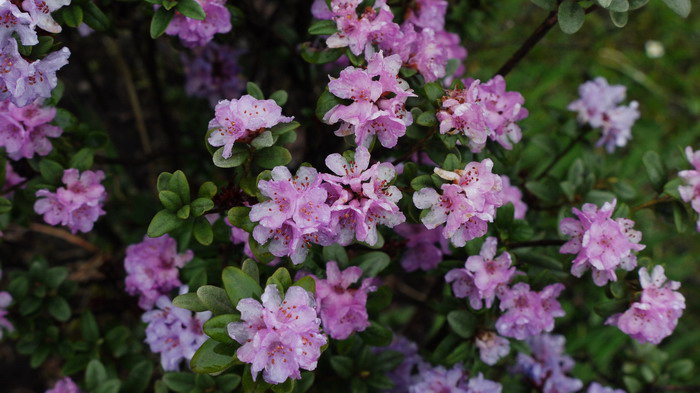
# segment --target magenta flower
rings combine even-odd
[[[579,99],[569,104],[568,109],[578,113],[578,119],[580,123],[588,123],[592,128],[602,128],[602,136],[596,145],[600,146],[605,145],[607,152],[612,153],[616,147],[624,147],[631,138],[631,129],[635,121],[639,118],[638,103],[633,101],[627,106],[619,105],[626,97],[626,87],[621,85],[609,85],[606,79],[602,77],[598,77],[593,80],[583,83],[579,88]]]
[[[45,393],[81,393],[80,389],[70,377],[64,377],[56,382],[53,388],[46,391]]]
[[[35,212],[43,216],[45,222],[50,225],[63,225],[68,227],[72,233],[83,232],[90,232],[98,218],[106,213],[102,208],[107,195],[104,187],[101,183],[105,174],[101,171],[85,171],[81,173],[76,169],[65,169],[62,180],[66,187],[59,187],[55,192],[51,192],[46,189],[41,189],[36,192],[37,199],[34,205]]]
[[[480,359],[485,363],[492,366],[496,364],[498,360],[508,355],[510,348],[509,341],[505,338],[498,336],[495,332],[485,331],[478,335],[475,341],[475,345],[479,350]]]
[[[500,335],[521,340],[537,335],[543,332],[551,332],[554,327],[554,318],[566,315],[556,298],[564,289],[563,285],[559,283],[549,285],[539,292],[531,291],[529,285],[525,283],[518,283],[510,288],[503,286],[499,288],[498,296],[500,301],[500,309],[504,312],[496,322],[496,329]]]
[[[317,316],[313,296],[301,287],[293,286],[287,290],[286,296],[282,299],[276,285],[268,285],[261,298],[263,304],[251,298],[242,299],[236,307],[241,313],[241,322],[229,323],[228,334],[241,345],[236,354],[240,361],[251,364],[253,380],[257,379],[257,374],[262,370],[264,381],[275,384],[283,383],[287,378],[301,379],[300,369],[314,370],[321,352],[320,347],[326,344],[327,338],[320,333],[320,321]]]
[[[532,356],[521,353],[518,354],[517,363],[513,369],[513,372],[522,374],[544,393],[571,393],[579,391],[583,386],[582,381],[565,375],[574,368],[574,360],[564,353],[565,338],[563,336],[543,334],[529,338],[527,342],[532,351]]]
[[[340,272],[336,261],[328,261],[326,265],[326,279],[320,279],[314,276],[316,283],[316,293],[319,311],[324,330],[332,339],[343,340],[349,337],[352,333],[365,330],[369,325],[366,305],[368,293],[377,290],[372,284],[372,279],[366,277],[357,289],[349,287],[360,279],[363,270],[358,267],[352,266]]]
[[[467,385],[467,377],[464,371],[462,364],[457,364],[450,369],[440,366],[433,367],[429,364],[424,362],[419,365],[419,373],[415,376],[412,384],[409,388],[409,393],[439,392],[442,393],[469,393]]]
[[[679,171],[679,178],[683,180],[683,185],[679,186],[678,190],[682,200],[691,204],[691,206],[695,212],[700,213],[700,151],[695,151],[695,153],[689,145],[685,150],[686,156],[693,167],[693,169],[689,170]],[[696,230],[700,232],[700,217],[696,224]]]
[[[401,262],[402,267],[407,271],[410,272],[420,269],[426,271],[436,268],[443,259],[443,256],[451,254],[447,239],[443,237],[439,229],[427,229],[423,224],[411,224],[403,223],[394,228],[395,232],[406,239],[405,249]]]
[[[281,107],[272,100],[258,100],[249,95],[244,95],[240,99],[222,100],[215,106],[215,118],[210,121],[208,127],[215,130],[209,136],[208,141],[211,145],[217,147],[224,146],[223,157],[230,158],[232,154],[232,149],[235,142],[248,143],[266,129],[281,123],[291,122],[294,118],[281,115]]]
[[[437,113],[437,119],[440,123],[439,129],[441,134],[463,135],[469,138],[469,143],[468,145],[472,152],[479,152],[483,150],[490,135],[491,131],[487,123],[484,109],[479,97],[479,81],[475,80],[464,89],[447,91],[447,96],[442,98],[442,110]]]
[[[11,159],[16,160],[23,158],[32,158],[35,154],[44,156],[51,152],[52,145],[48,138],[54,138],[59,136],[64,132],[60,127],[49,124],[55,117],[56,109],[52,107],[43,107],[36,102],[26,106],[19,108],[9,101],[2,101],[0,105],[0,146],[4,147]]]
[[[511,185],[510,179],[505,175],[501,175],[502,185],[502,195],[503,205],[510,203],[512,203],[514,207],[514,219],[524,219],[526,215],[528,208],[527,204],[522,200],[523,195],[521,190],[516,186]]]
[[[14,327],[10,321],[6,317],[8,313],[7,309],[12,302],[12,297],[9,293],[4,291],[0,291],[0,341],[3,337],[4,331],[11,332],[14,330]],[[0,279],[2,276],[2,272],[0,269]]]
[[[211,106],[216,106],[217,102],[227,97],[239,96],[245,87],[245,82],[239,62],[240,51],[228,45],[211,42],[202,48],[194,49],[191,55],[183,55],[182,58],[186,80],[185,88],[188,95],[209,99]]]
[[[17,6],[8,0],[0,0],[0,42],[4,43],[9,38],[11,38],[14,32],[20,38],[21,45],[30,46],[38,44],[38,37],[33,27],[34,22],[31,16],[27,13],[21,11]]]
[[[225,6],[225,1],[221,0],[196,0],[201,6],[206,16],[204,20],[198,20],[187,17],[178,12],[175,15],[165,31],[166,34],[179,37],[183,45],[191,48],[205,46],[212,40],[214,35],[218,33],[226,33],[230,31],[232,27],[230,19],[232,18],[229,11]]]
[[[32,24],[50,33],[58,33],[62,30],[60,25],[52,18],[51,13],[62,7],[70,4],[72,0],[23,0],[22,5],[23,9],[31,15],[32,20]]]
[[[640,283],[643,289],[639,301],[633,303],[629,309],[621,314],[616,314],[607,319],[606,324],[616,325],[622,331],[641,343],[659,344],[664,338],[672,334],[685,308],[685,297],[677,291],[680,287],[680,282],[667,280],[662,266],[656,265],[650,275],[645,267],[639,270]]]
[[[592,382],[587,391],[587,393],[626,393],[624,390],[611,388],[609,387],[605,387],[596,382]]]
[[[446,11],[449,3],[445,0],[417,0],[415,3],[415,7],[408,9],[405,20],[412,23],[414,25],[424,29],[431,29],[435,31],[440,31],[444,29]]]
[[[23,177],[16,173],[13,168],[9,161],[6,161],[5,168],[5,181],[2,187],[0,187],[0,195],[10,198],[12,197],[14,192],[14,188],[21,184],[25,182],[26,178]],[[25,188],[23,186],[19,188]]]
[[[511,255],[505,252],[496,257],[497,241],[496,237],[487,237],[481,249],[480,255],[470,256],[465,263],[465,268],[453,269],[448,272],[445,277],[446,282],[451,283],[455,296],[459,298],[469,298],[471,306],[475,309],[482,309],[484,300],[486,308],[490,308],[496,296],[497,290],[502,286],[507,285],[515,274],[516,270],[512,265]]]
[[[142,319],[147,324],[145,341],[150,347],[152,353],[161,353],[161,364],[164,371],[179,371],[180,364],[183,360],[188,364],[195,352],[209,338],[203,333],[202,326],[211,316],[211,312],[207,311],[193,314],[191,311],[175,307],[167,296],[160,296],[155,304],[155,308],[143,314]],[[187,288],[182,287],[181,292],[186,294]]]
[[[348,47],[357,56],[370,49],[372,43],[380,43],[388,40],[398,34],[400,27],[393,20],[393,15],[385,0],[377,0],[372,7],[366,7],[359,16],[355,9],[362,1],[352,0],[332,1],[333,18],[339,31],[327,38],[326,43],[329,48],[337,48]]]
[[[332,19],[334,15],[325,0],[314,0],[311,7],[311,12],[314,18],[321,20],[328,20]]]
[[[592,204],[583,204],[582,211],[575,208],[572,209],[577,218],[563,218],[560,223],[560,231],[572,238],[560,248],[560,253],[577,254],[571,269],[572,274],[579,277],[588,269],[592,269],[593,279],[596,285],[603,286],[609,281],[617,281],[615,269],[621,268],[630,272],[636,265],[636,255],[632,252],[641,250],[646,247],[640,244],[642,233],[633,229],[634,221],[622,218],[614,220],[611,217],[615,207],[616,199],[610,203],[606,202],[600,209]]]
[[[152,238],[145,236],[143,241],[127,247],[124,265],[127,275],[125,280],[126,290],[132,296],[139,295],[139,306],[145,310],[150,310],[159,298],[182,285],[179,276],[179,269],[193,259],[193,252],[188,250],[181,254],[177,254],[177,242],[167,234],[157,238]]]

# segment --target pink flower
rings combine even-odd
[[[565,340],[563,336],[543,334],[526,339],[532,351],[532,356],[521,353],[518,354],[517,362],[512,372],[524,374],[535,386],[540,387],[543,393],[571,393],[579,391],[584,385],[580,380],[565,375],[572,370],[575,364],[573,359],[565,354],[564,350]]]
[[[365,330],[369,325],[366,305],[368,294],[377,289],[372,284],[372,279],[368,278],[362,280],[360,287],[356,289],[349,287],[360,279],[363,270],[358,267],[353,266],[341,271],[335,261],[328,261],[326,265],[326,279],[322,279],[312,276],[316,281],[316,292],[318,307],[324,330],[332,339],[343,340],[349,337],[352,333]]]
[[[57,381],[52,389],[47,390],[45,393],[81,393],[80,389],[70,377],[65,377]]]
[[[139,295],[139,306],[145,310],[151,309],[159,297],[168,293],[182,284],[179,278],[179,269],[193,259],[193,253],[190,249],[178,255],[176,241],[167,234],[157,238],[152,238],[145,236],[143,241],[127,247],[124,265],[127,275],[125,280],[126,290],[130,295]]]
[[[0,21],[3,21],[0,25],[0,42],[4,43],[9,38],[11,38],[13,33],[17,33],[21,43],[26,46],[30,46],[38,44],[38,38],[33,26],[34,22],[29,14],[21,11],[17,6],[8,0],[0,0]]]
[[[414,8],[409,8],[407,12],[406,21],[410,22],[416,26],[437,31],[444,30],[445,16],[447,9],[449,3],[445,0],[416,0]]]
[[[683,180],[683,185],[679,186],[678,190],[682,200],[690,203],[694,211],[700,214],[700,151],[695,151],[695,153],[689,145],[685,150],[686,156],[693,167],[693,169],[689,170],[679,171],[679,178]],[[700,217],[696,224],[696,230],[700,232]]]
[[[479,348],[480,359],[485,363],[489,365],[494,365],[503,357],[507,356],[510,351],[509,340],[499,336],[494,332],[485,331],[478,335],[475,341],[475,345]]]
[[[258,100],[249,95],[244,95],[240,99],[222,100],[215,106],[215,118],[210,121],[208,127],[214,130],[207,140],[214,147],[224,146],[223,157],[228,159],[232,154],[232,149],[235,142],[248,143],[266,129],[281,123],[291,122],[294,117],[286,117],[281,115],[281,107],[272,100]]]
[[[496,258],[497,242],[496,237],[487,237],[481,249],[480,255],[470,256],[467,260],[464,268],[450,270],[445,277],[446,282],[452,283],[453,291],[456,297],[463,298],[468,297],[471,305],[474,309],[481,309],[484,301],[487,308],[491,307],[496,296],[496,292],[500,287],[508,284],[514,275],[516,270],[512,265],[511,256],[506,251]]]
[[[337,48],[348,47],[357,56],[368,50],[372,43],[378,43],[386,40],[396,35],[399,30],[399,26],[393,22],[393,15],[385,0],[377,0],[372,7],[366,7],[359,17],[355,9],[361,2],[356,0],[341,0],[332,2],[333,20],[335,20],[338,32],[327,38],[326,43],[329,48]]]
[[[563,218],[560,223],[560,231],[572,238],[560,248],[560,253],[577,254],[571,269],[572,274],[579,277],[588,269],[592,270],[594,283],[599,286],[603,286],[609,281],[617,281],[615,269],[621,268],[630,272],[636,265],[636,255],[631,252],[643,250],[645,246],[640,244],[642,233],[633,229],[634,221],[622,218],[614,220],[611,217],[615,207],[616,199],[610,203],[606,202],[600,210],[594,204],[583,204],[582,211],[575,208],[572,209],[577,218]]]
[[[0,189],[0,194],[8,198],[12,198],[14,188],[23,183],[26,179],[15,172],[12,166],[9,161],[6,161],[5,168],[5,180],[4,184]],[[24,189],[24,186],[19,187]]]
[[[659,344],[664,338],[672,334],[685,308],[685,297],[677,291],[680,287],[680,283],[675,281],[667,281],[663,266],[656,265],[650,276],[646,268],[641,268],[639,272],[640,282],[643,289],[639,301],[632,304],[628,310],[621,314],[616,314],[607,319],[606,324],[616,325],[622,331],[641,343]]]
[[[36,192],[37,199],[34,205],[34,209],[37,214],[43,215],[44,221],[50,225],[65,225],[74,233],[81,232],[90,232],[98,218],[106,213],[102,208],[107,195],[104,187],[100,184],[105,174],[101,171],[85,171],[81,173],[76,169],[65,169],[62,180],[66,187],[59,187],[55,192],[51,192],[46,189],[41,189]]]
[[[540,292],[531,291],[529,285],[524,283],[517,283],[512,288],[500,287],[498,294],[500,302],[500,309],[504,312],[496,322],[496,329],[500,335],[521,340],[537,335],[543,332],[551,332],[554,327],[554,318],[566,315],[556,298],[564,290],[564,286],[559,283],[547,286]]]
[[[484,148],[491,131],[486,121],[483,105],[479,99],[479,81],[475,80],[464,89],[448,91],[446,96],[442,98],[442,110],[437,113],[437,119],[440,123],[439,129],[441,134],[460,134],[469,138],[469,147],[472,152],[480,152]]]
[[[407,271],[411,272],[419,269],[427,271],[436,268],[443,259],[443,255],[450,255],[448,240],[441,235],[441,231],[437,229],[427,229],[423,224],[411,224],[403,223],[394,228],[395,232],[406,239],[405,250],[401,262],[402,267]]]
[[[8,314],[7,308],[9,307],[12,302],[12,297],[9,293],[4,291],[0,291],[0,340],[2,339],[4,331],[11,332],[15,329],[11,322],[7,319],[6,315]],[[2,272],[0,269],[0,279],[2,276]]]
[[[175,15],[165,31],[167,35],[179,36],[184,45],[191,48],[193,47],[204,46],[210,42],[215,34],[220,33],[228,33],[231,29],[231,14],[225,6],[225,1],[217,0],[196,0],[201,6],[206,16],[204,20],[198,20],[187,17],[178,12]]]
[[[505,175],[501,175],[502,185],[502,193],[503,205],[510,203],[512,203],[514,207],[514,219],[524,219],[526,215],[528,208],[527,204],[524,203],[522,199],[523,195],[521,190],[516,186],[511,185],[510,179]]]
[[[52,107],[43,107],[37,102],[19,108],[9,101],[2,101],[0,105],[0,146],[4,147],[11,159],[16,160],[23,158],[31,158],[35,155],[45,156],[52,151],[52,145],[48,138],[54,138],[60,136],[63,130],[57,126],[49,124],[54,118],[56,114],[56,109]]]
[[[314,18],[322,20],[328,20],[332,19],[334,15],[325,0],[314,0],[311,7],[311,12]]]
[[[62,29],[60,25],[52,18],[51,13],[62,7],[70,4],[71,0],[23,0],[22,5],[23,9],[31,15],[32,23],[38,27],[50,33],[60,33]]]
[[[320,347],[326,344],[327,338],[320,333],[320,321],[316,314],[314,298],[302,287],[292,286],[287,291],[286,296],[282,299],[276,285],[268,285],[261,299],[263,304],[251,298],[242,299],[236,307],[241,313],[241,322],[229,323],[228,334],[241,345],[236,354],[240,361],[251,364],[251,370],[254,381],[261,370],[266,382],[274,384],[283,383],[287,378],[301,379],[300,369],[314,370],[321,352]]]

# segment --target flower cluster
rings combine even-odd
[[[31,158],[35,155],[45,156],[51,152],[52,145],[48,138],[54,138],[60,136],[63,131],[60,127],[49,124],[54,118],[56,114],[56,109],[52,107],[43,107],[37,102],[19,108],[9,100],[0,102],[0,146],[4,147],[9,157],[14,160],[18,160],[22,158]]]
[[[510,344],[508,340],[499,336],[495,332],[485,331],[477,335],[475,342],[476,347],[479,349],[480,359],[485,363],[489,365],[495,365],[498,361],[500,359],[508,355],[510,351]]]
[[[215,106],[219,100],[228,97],[238,96],[245,86],[245,82],[241,73],[241,68],[238,61],[241,51],[228,45],[211,42],[204,47],[193,50],[191,55],[182,55],[186,82],[185,88],[188,95],[209,99],[210,105]]]
[[[283,300],[276,285],[268,285],[261,298],[262,302],[249,298],[240,300],[236,308],[241,312],[241,322],[229,323],[228,334],[242,346],[235,352],[240,361],[251,364],[251,370],[254,381],[259,372],[263,370],[263,377],[266,382],[274,384],[283,383],[287,378],[301,379],[300,369],[314,370],[321,352],[320,348],[327,343],[327,338],[320,333],[320,321],[317,315],[313,296],[303,288],[296,286],[290,286]]]
[[[317,306],[323,326],[324,331],[332,338],[338,340],[343,340],[349,337],[352,333],[365,330],[369,325],[368,316],[366,306],[368,294],[376,289],[372,284],[372,278],[363,279],[358,289],[351,288],[360,278],[363,272],[361,268],[353,266],[341,271],[335,261],[328,261],[326,265],[326,279],[320,279],[314,276],[316,283]]]
[[[501,286],[507,285],[515,274],[516,268],[512,266],[511,256],[506,251],[496,257],[497,247],[497,237],[488,237],[481,248],[480,255],[470,256],[466,261],[464,268],[452,269],[445,276],[445,281],[452,284],[454,295],[459,298],[469,298],[471,306],[475,309],[481,309],[484,305],[489,309],[495,299],[497,291]]]
[[[437,118],[440,123],[440,133],[463,135],[469,138],[468,145],[472,152],[481,152],[484,148],[488,139],[494,140],[507,149],[512,149],[514,143],[519,142],[522,136],[521,130],[516,122],[528,117],[528,111],[523,107],[524,99],[520,93],[506,91],[505,81],[502,76],[498,75],[484,84],[477,80],[468,79],[464,81],[465,88],[461,89],[450,90],[442,99],[442,110],[437,113]]]
[[[440,366],[432,366],[426,363],[419,364],[419,373],[414,377],[414,381],[410,386],[408,392],[411,393],[436,392],[463,393],[501,393],[502,389],[501,384],[485,379],[480,372],[476,377],[468,379],[463,368],[462,364],[457,364],[450,369]]]
[[[281,108],[274,100],[259,100],[249,95],[244,95],[240,99],[222,100],[215,106],[215,117],[210,121],[208,126],[211,131],[208,141],[212,146],[219,147],[224,146],[222,156],[229,159],[232,154],[232,149],[235,142],[248,143],[267,129],[281,123],[291,122],[294,117],[286,117],[281,115]]]
[[[64,377],[56,382],[53,388],[46,391],[45,393],[81,393],[80,389],[70,377]]]
[[[190,311],[175,307],[167,296],[160,296],[155,304],[155,308],[144,313],[142,317],[143,322],[147,323],[145,342],[149,345],[152,352],[161,354],[161,365],[165,371],[178,371],[182,360],[189,362],[196,351],[208,339],[202,329],[204,322],[211,317],[211,312],[207,311],[194,314]],[[186,291],[186,287],[182,287],[182,292]]]
[[[676,281],[667,281],[663,267],[656,265],[650,275],[646,268],[640,268],[639,277],[642,288],[641,297],[638,302],[633,303],[630,308],[623,313],[613,315],[605,323],[616,325],[619,329],[641,343],[649,343],[658,344],[673,332],[685,308],[685,297],[677,291],[680,287],[680,283]]]
[[[629,271],[633,270],[637,265],[636,255],[632,252],[641,250],[646,247],[639,243],[642,237],[642,233],[633,229],[634,221],[623,218],[611,219],[616,203],[616,199],[611,202],[606,202],[600,209],[594,204],[584,204],[582,210],[572,209],[578,219],[568,218],[562,219],[559,225],[562,233],[572,238],[560,248],[560,253],[576,254],[570,273],[579,278],[587,269],[591,269],[594,282],[599,286],[603,286],[609,281],[617,281],[615,269],[620,268]]]
[[[76,168],[65,169],[62,180],[66,187],[59,187],[55,192],[51,192],[46,189],[41,189],[36,192],[37,199],[34,205],[35,213],[42,215],[45,222],[51,225],[65,225],[74,233],[80,232],[90,232],[98,218],[106,213],[102,208],[107,195],[104,187],[101,183],[105,176],[102,171],[91,171],[87,170],[80,173]]]
[[[693,169],[680,171],[678,176],[683,180],[683,185],[679,186],[678,191],[683,201],[690,203],[694,211],[700,214],[700,151],[693,151],[689,145],[685,150],[686,156],[688,160],[693,167]],[[700,232],[700,217],[696,224],[696,230]]]
[[[182,285],[179,279],[179,269],[193,259],[193,252],[190,250],[178,255],[176,241],[167,234],[157,238],[144,237],[142,242],[127,247],[124,265],[127,275],[125,280],[126,290],[130,295],[139,295],[139,306],[145,310],[150,310],[159,298]]]
[[[604,146],[610,154],[618,147],[624,147],[631,138],[631,128],[639,117],[638,103],[634,100],[628,106],[620,105],[626,95],[626,87],[621,85],[609,85],[606,79],[602,77],[598,77],[593,80],[583,83],[579,88],[579,99],[569,104],[568,109],[577,112],[579,122],[583,124],[587,123],[593,128],[602,128],[602,135],[596,146]]]
[[[564,353],[565,338],[563,336],[543,334],[539,336],[532,337],[527,340],[533,355],[518,353],[517,363],[513,371],[524,375],[533,384],[544,393],[575,393],[583,387],[583,383],[579,380],[566,375],[575,365],[573,359]]]
[[[184,45],[191,48],[205,46],[212,40],[214,35],[218,33],[227,33],[232,29],[230,11],[226,8],[224,0],[196,0],[202,8],[206,16],[203,20],[198,20],[187,17],[180,13],[176,13],[166,29],[165,33],[173,36],[178,36]]]
[[[430,230],[442,224],[446,224],[442,232],[444,237],[451,240],[454,245],[460,247],[464,246],[467,241],[483,236],[487,231],[487,223],[493,221],[497,207],[503,205],[502,194],[502,181],[500,177],[492,173],[493,162],[487,158],[480,162],[472,162],[467,165],[464,170],[456,170],[452,172],[436,168],[435,171],[440,177],[453,182],[441,185],[442,195],[431,188],[423,188],[413,195],[414,204],[420,209],[431,209],[422,219],[423,224]]]
[[[614,389],[609,387],[605,387],[596,382],[593,382],[589,387],[587,391],[587,393],[627,393],[623,390],[619,389]]]
[[[496,329],[500,335],[521,340],[537,335],[543,332],[551,332],[554,327],[554,318],[564,316],[565,313],[556,299],[565,287],[559,283],[549,285],[539,292],[530,290],[530,286],[525,283],[518,283],[510,287],[500,287],[498,294],[500,302],[500,308],[503,313],[496,322]]]
[[[514,219],[524,219],[526,215],[528,208],[527,204],[522,200],[523,194],[521,190],[517,186],[511,185],[510,177],[503,175],[501,176],[502,184],[502,193],[503,205],[507,205],[508,203],[512,203],[514,207]]]
[[[7,309],[12,302],[12,296],[8,292],[0,291],[0,341],[3,337],[3,331],[13,332],[14,328],[12,324],[6,317],[7,313]],[[0,279],[2,276],[2,272],[0,269]]]
[[[419,354],[417,345],[403,336],[398,335],[394,335],[394,339],[390,345],[379,350],[395,351],[401,353],[404,357],[402,362],[399,366],[387,373],[387,377],[391,379],[395,386],[388,392],[395,393],[403,393],[407,392],[412,382],[414,373],[418,365],[423,361]]]
[[[403,223],[393,228],[395,232],[406,239],[405,250],[401,260],[401,264],[404,269],[409,272],[415,271],[419,269],[426,271],[436,268],[443,259],[443,256],[451,254],[447,239],[443,237],[439,229],[427,229],[423,224],[413,224]]]
[[[401,65],[401,59],[396,55],[385,57],[380,51],[370,58],[366,69],[349,66],[340,72],[339,78],[331,80],[328,85],[329,92],[339,98],[353,101],[348,105],[338,104],[329,110],[324,116],[323,120],[328,124],[335,124],[341,122],[339,129],[334,133],[339,136],[354,135],[357,146],[369,146],[375,136],[384,147],[390,148],[396,145],[399,137],[404,135],[407,127],[413,122],[412,116],[405,108],[406,98],[416,96],[409,87],[407,82],[397,76]]]

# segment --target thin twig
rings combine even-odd
[[[99,253],[100,249],[95,245],[80,237],[72,234],[63,229],[36,223],[31,223],[29,229],[35,232],[41,233],[59,238],[86,250],[93,253]]]
[[[659,198],[654,199],[631,208],[631,212],[634,213],[640,210],[659,204],[668,203],[666,202],[671,202],[675,199],[672,197],[667,195]]]
[[[571,140],[569,144],[561,151],[555,157],[548,165],[534,180],[539,180],[546,176],[566,154],[568,154],[573,147],[584,139],[590,129],[588,128],[580,133],[577,138]]]

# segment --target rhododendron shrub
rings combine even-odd
[[[691,18],[691,0],[491,1],[451,0],[151,0],[127,2],[84,0],[0,0],[0,391],[63,393],[341,393],[598,393],[693,392],[700,386],[697,305],[700,243],[700,140],[697,136],[698,98],[697,18]]]

